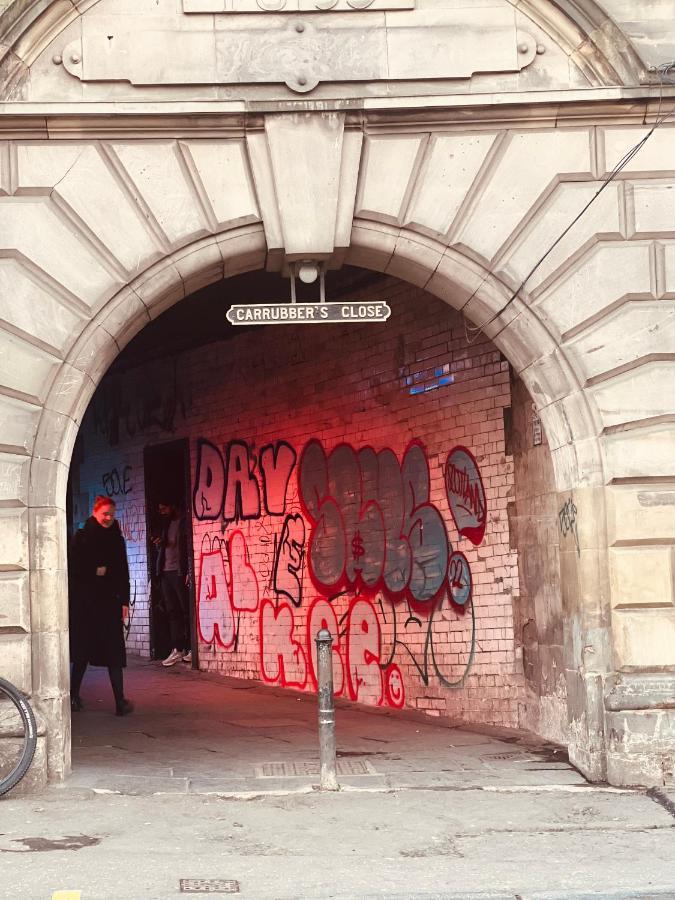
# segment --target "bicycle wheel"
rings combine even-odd
[[[35,717],[32,709],[24,695],[7,680],[0,678],[0,796],[4,795],[18,784],[28,771],[33,759],[37,743],[37,729]]]

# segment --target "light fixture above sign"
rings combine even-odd
[[[324,262],[310,259],[289,262],[287,272],[290,279],[290,302],[237,304],[232,305],[226,313],[227,321],[233,325],[298,324],[357,323],[369,323],[386,322],[392,313],[387,301],[349,300],[334,302],[326,302],[326,267]],[[320,302],[297,302],[296,285],[296,278],[306,284],[313,284],[318,278]]]

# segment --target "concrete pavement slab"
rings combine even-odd
[[[366,897],[465,898],[475,895],[565,898],[597,892],[612,897],[664,895],[675,891],[675,818],[643,794],[592,789],[585,791],[498,793],[482,791],[303,794],[224,799],[197,795],[165,796],[74,795],[73,791],[53,789],[39,799],[5,800],[1,807],[0,865],[6,877],[0,884],[0,897],[49,898],[53,889],[82,889],[82,900],[117,898],[179,898],[179,878],[234,879],[240,883],[240,896],[254,900],[362,900]]]

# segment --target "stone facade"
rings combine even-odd
[[[347,263],[386,273],[432,293],[475,323],[506,357],[537,408],[550,450],[559,521],[562,640],[571,759],[593,780],[650,784],[672,779],[674,750],[675,632],[671,549],[675,540],[673,396],[675,253],[672,194],[675,127],[667,121],[594,201],[603,179],[672,104],[673,89],[648,70],[675,57],[675,4],[539,0],[444,1],[425,6],[377,0],[369,7],[322,10],[303,3],[272,13],[264,4],[121,0],[16,0],[0,15],[0,548],[3,673],[31,694],[45,721],[45,759],[51,778],[60,778],[70,767],[65,582],[65,497],[71,453],[83,415],[97,385],[123,346],[149,321],[199,287],[240,272],[313,258],[335,269]],[[564,229],[592,199],[589,209],[559,242]],[[142,65],[133,39],[146,35]],[[368,71],[351,65],[361,54],[372,63]],[[435,39],[447,48],[439,57],[428,51]],[[233,47],[244,48],[233,68]]]

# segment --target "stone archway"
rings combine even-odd
[[[29,511],[29,540],[38,560],[31,568],[32,615],[40,622],[49,622],[53,630],[37,637],[44,647],[53,646],[52,653],[43,655],[39,672],[41,686],[51,685],[56,696],[41,698],[49,730],[49,754],[53,775],[69,754],[68,711],[63,702],[67,699],[67,672],[64,660],[64,629],[67,621],[64,528],[65,490],[72,447],[84,412],[97,385],[121,348],[150,320],[194,290],[228,276],[263,266],[267,250],[261,225],[236,228],[212,238],[197,241],[163,259],[119,291],[91,319],[57,375],[46,398],[37,431],[34,457],[30,466]],[[452,306],[461,307],[465,298],[475,293],[486,309],[500,309],[508,289],[460,253],[446,253],[443,247],[410,231],[372,223],[355,222],[347,260],[411,279],[442,297]],[[425,269],[421,262],[422,254],[437,254],[437,264]],[[530,325],[531,331],[544,333],[535,322]],[[576,390],[575,382],[569,381],[569,394]],[[522,372],[527,380],[527,366]]]

